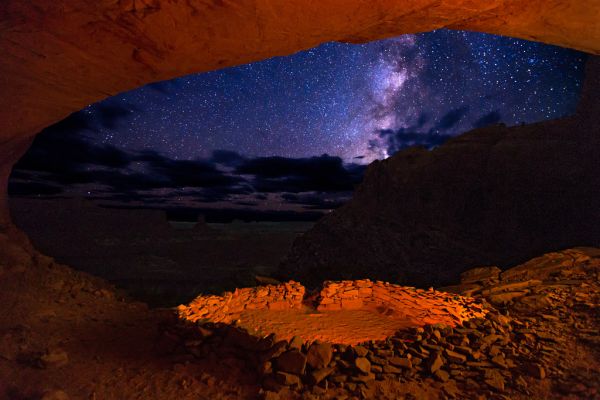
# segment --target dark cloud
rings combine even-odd
[[[253,207],[259,205],[259,203],[255,201],[235,201],[232,203],[243,206],[248,206]]]
[[[319,215],[307,210],[322,210],[336,208],[346,200],[356,184],[362,179],[366,166],[355,164],[345,164],[341,158],[324,155],[318,157],[302,158],[269,157],[249,158],[232,151],[216,150],[206,159],[180,160],[167,157],[155,151],[130,152],[89,139],[100,127],[113,129],[130,114],[130,106],[110,103],[95,106],[93,111],[83,110],[48,128],[37,136],[30,150],[16,165],[10,182],[9,193],[14,196],[57,196],[82,195],[115,204],[142,204],[165,208],[207,203],[229,204],[249,208],[257,207],[269,200],[268,192],[286,204],[300,206],[314,217]],[[254,215],[249,210],[246,215]]]
[[[109,103],[96,106],[94,113],[89,113],[84,110],[72,114],[63,120],[43,130],[35,139],[30,149],[16,165],[16,169],[62,174],[68,174],[85,170],[92,166],[101,166],[115,168],[123,168],[128,166],[132,158],[126,153],[111,145],[93,144],[82,133],[86,131],[95,131],[100,126],[111,129],[117,127],[119,122],[127,117],[130,113],[130,107],[123,105],[113,105]]]
[[[474,123],[474,127],[479,128],[498,123],[502,120],[501,114],[497,111],[493,111],[485,115],[480,118]]]
[[[423,114],[420,114],[417,120],[416,125],[417,128],[422,128],[430,119],[429,115],[425,113],[421,113]]]
[[[110,101],[105,101],[107,102],[99,103],[94,109],[93,118],[95,118],[95,122],[104,128],[113,130],[118,128],[120,122],[128,118],[133,111],[139,111],[131,105],[111,103]],[[90,122],[91,129],[94,129],[94,123]],[[84,110],[79,112],[85,112]]]
[[[126,153],[112,146],[106,145],[93,145],[86,141],[82,135],[67,134],[49,135],[46,131],[37,136],[31,148],[16,165],[16,169],[31,170],[58,173],[68,173],[86,168],[91,165],[121,168],[128,166],[132,159]]]
[[[413,146],[420,146],[431,149],[440,145],[452,137],[451,135],[429,132],[416,132],[409,128],[403,128],[396,130],[380,130],[378,134],[379,140],[375,141],[371,141],[370,146],[373,148],[379,148],[383,145],[390,156],[397,152]]]
[[[240,183],[244,180],[239,177],[229,175],[218,169],[216,165],[210,161],[206,160],[176,160],[168,158],[156,152],[145,152],[134,158],[136,161],[140,161],[145,163],[151,175],[160,177],[162,182],[160,187],[207,187],[230,186]]]
[[[445,114],[434,128],[431,128],[435,131],[442,131],[447,130],[453,127],[461,121],[461,119],[467,115],[469,111],[469,106],[464,106],[450,111]]]
[[[148,84],[145,87],[152,89],[164,95],[169,95],[180,90],[184,86],[183,83],[184,81],[181,79],[172,79],[174,80],[162,81],[156,82]]]
[[[412,126],[396,129],[382,129],[377,132],[376,138],[369,141],[369,149],[377,152],[379,149],[385,149],[387,154],[391,156],[397,152],[413,146],[421,146],[430,149],[441,145],[454,135],[443,131],[447,131],[460,122],[469,112],[469,107],[465,107],[458,108],[447,113],[436,123],[429,129],[424,128],[430,120],[429,114],[424,113],[420,114]]]
[[[238,167],[246,161],[246,158],[242,156],[238,153],[233,151],[223,150],[215,150],[212,154],[210,160],[214,163],[232,167]]]
[[[289,192],[296,193],[300,192],[317,191],[332,192],[353,190],[355,185],[361,181],[366,167],[358,164],[344,164],[341,158],[323,155],[318,157],[302,158],[264,157],[246,160],[243,164],[236,168],[236,173],[243,175],[252,175],[251,184],[258,192]]]
[[[110,129],[116,129],[119,125],[119,123],[129,118],[133,111],[140,111],[131,104],[110,100],[97,104],[91,109],[84,109],[74,113],[59,122],[44,129],[41,133],[58,133],[72,137],[76,136],[84,131],[98,131],[99,127]]]
[[[114,147],[88,141],[84,136],[66,133],[55,127],[38,136],[31,150],[17,164],[11,180],[10,194],[16,196],[55,196],[61,194],[78,193],[100,200],[126,204],[138,203],[175,206],[179,203],[231,203],[239,206],[256,207],[268,198],[267,193],[289,194],[282,198],[283,203],[301,205],[308,210],[330,209],[338,207],[346,196],[362,178],[366,166],[355,164],[344,164],[340,158],[326,155],[308,158],[296,158],[272,157],[246,158],[235,152],[221,150],[215,151],[207,159],[187,160],[176,160],[153,151],[127,152]],[[72,115],[61,126],[82,127],[89,126],[77,115]],[[107,111],[106,118],[118,117],[122,113]],[[293,197],[290,193],[300,194],[306,192],[311,194]]]

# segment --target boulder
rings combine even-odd
[[[314,369],[320,369],[328,366],[331,361],[333,353],[333,349],[331,343],[324,343],[314,342],[310,347],[307,354],[307,363]]]
[[[533,363],[528,363],[524,365],[525,370],[527,374],[537,379],[543,379],[546,377],[546,373],[545,369],[542,365],[538,363],[532,362]]]
[[[293,386],[295,387],[300,386],[300,378],[296,375],[279,371],[275,373],[275,380],[280,384],[286,386]]]
[[[335,371],[335,369],[331,367],[326,367],[328,368],[323,368],[312,371],[309,375],[308,378],[309,383],[313,385],[319,384],[321,381],[330,375]]]
[[[48,391],[43,394],[40,400],[69,400],[70,398],[67,393],[61,390],[51,390],[53,391]]]
[[[363,357],[359,357],[355,360],[354,364],[357,370],[364,374],[368,374],[370,372],[371,368],[371,364],[367,358]]]
[[[43,368],[55,368],[64,366],[69,363],[68,354],[63,350],[58,348],[56,349],[50,349],[44,354],[39,357],[38,362],[39,366]]]
[[[297,375],[303,375],[305,370],[307,360],[305,355],[296,349],[292,349],[285,352],[279,356],[276,360],[276,366],[279,371],[285,372]]]
[[[363,346],[358,345],[352,347],[357,357],[366,357],[367,353],[368,355],[368,350],[367,348]]]
[[[429,372],[434,373],[444,365],[444,362],[439,352],[436,352],[431,354],[428,360],[427,365]]]
[[[504,391],[505,387],[505,382],[504,378],[497,370],[493,369],[486,369],[484,375],[485,383],[489,386],[498,391]]]
[[[499,280],[500,274],[502,272],[499,268],[494,266],[488,267],[481,267],[468,270],[460,274],[460,279],[462,284],[482,283],[485,284]]]
[[[410,369],[413,367],[411,359],[399,357],[393,357],[389,359],[389,363],[395,366],[406,369]]]

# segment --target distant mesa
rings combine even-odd
[[[18,198],[10,200],[10,206],[14,221],[18,227],[27,232],[45,232],[49,230],[55,232],[58,237],[64,232],[70,235],[79,234],[84,238],[92,236],[123,237],[157,236],[169,234],[172,230],[164,211],[149,209],[120,209],[103,207],[94,202],[84,199],[52,199],[44,200]],[[44,204],[43,208],[40,204]]]
[[[193,227],[193,231],[200,233],[210,233],[214,232],[214,229],[212,228],[207,224],[205,216],[203,214],[199,214],[197,218],[196,222]]]

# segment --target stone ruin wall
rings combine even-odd
[[[481,307],[475,303],[473,299],[462,297],[458,298],[456,295],[431,289],[427,290],[403,286],[380,281],[374,281],[366,280],[325,282],[319,294],[317,310],[325,311],[371,309],[387,315],[415,321],[415,325],[442,323],[452,326],[472,318],[484,317],[485,313]]]
[[[246,310],[257,310],[262,309],[275,310],[300,309],[305,293],[305,287],[299,283],[291,281],[280,285],[269,285],[252,288],[237,289],[233,292],[226,292],[220,295],[199,296],[187,305],[180,305],[178,309],[179,317],[192,322],[210,318],[211,322],[220,322],[229,323],[233,321],[236,315]]]
[[[472,318],[480,318],[485,316],[485,311],[474,299],[431,289],[425,290],[378,281],[374,282],[367,279],[354,281],[326,281],[316,296],[305,300],[306,290],[300,283],[292,281],[278,285],[269,285],[252,288],[237,289],[233,292],[227,292],[220,296],[215,295],[199,296],[187,305],[181,305],[178,309],[180,318],[192,322],[203,321],[230,323],[236,320],[242,312],[250,310],[268,310],[272,311],[300,309],[304,303],[311,305],[311,299],[316,300],[312,304],[318,311],[358,310],[362,309],[371,310],[391,317],[407,319],[414,322],[416,327],[426,324],[442,324],[454,326]]]

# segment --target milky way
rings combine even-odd
[[[226,208],[230,217],[271,218],[273,211],[286,212],[276,218],[315,218],[347,201],[371,160],[385,158],[413,144],[432,148],[463,132],[496,123],[511,125],[561,117],[574,111],[580,91],[585,55],[576,51],[530,42],[484,34],[441,30],[360,45],[330,43],[293,55],[149,85],[90,106],[39,134],[27,155],[17,164],[8,187],[12,196],[88,197],[112,206],[150,207],[171,210],[200,210],[209,220]],[[255,213],[272,213],[265,217]]]
[[[380,129],[418,128],[420,133],[458,134],[474,127],[481,118],[510,125],[559,117],[574,110],[579,91],[584,55],[578,52],[537,43],[485,34],[442,30],[359,45],[331,43],[287,57],[278,57],[255,63],[213,72],[189,76],[149,86],[115,97],[103,103],[118,103],[132,110],[130,118],[125,119],[114,129],[104,129],[92,138],[128,149],[154,149],[173,157],[189,159],[208,156],[215,149],[233,150],[249,156],[281,155],[287,157],[301,157],[326,153],[350,160],[365,155],[365,161],[388,156],[388,148],[378,135]],[[440,127],[440,120],[453,111],[457,118]],[[96,105],[87,109],[93,115]]]

